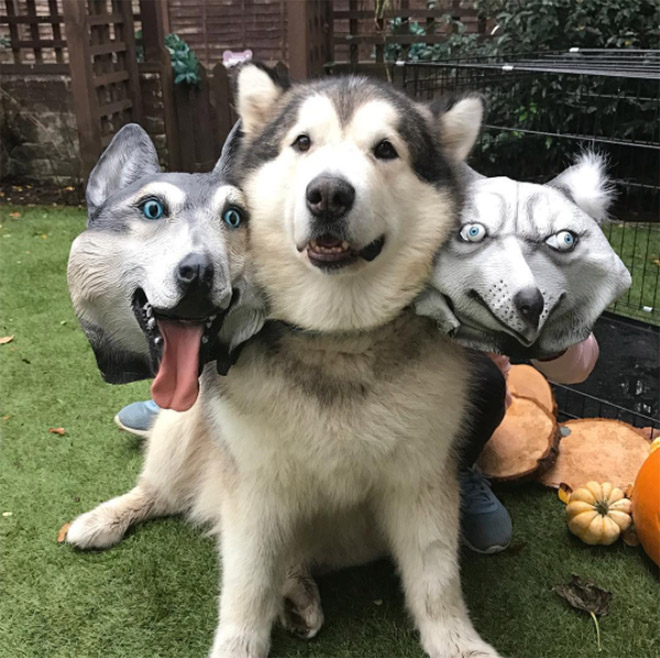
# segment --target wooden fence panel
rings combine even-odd
[[[62,0],[69,50],[70,70],[81,152],[81,176],[86,179],[102,150],[121,126],[130,121],[142,122],[142,108],[137,65],[133,18],[131,4],[122,0]]]
[[[333,0],[334,62],[351,64],[353,71],[384,64],[386,47],[395,44],[403,46],[401,56],[405,58],[410,47],[416,43],[443,43],[455,28],[455,22],[460,22],[468,33],[484,34],[487,25],[480,19],[478,13],[471,4],[454,0],[440,0],[430,9],[426,0],[392,0],[380,16],[376,16],[374,0]],[[426,34],[419,35],[410,33],[407,28],[413,21],[426,28]],[[397,30],[392,29],[394,19],[399,23]]]
[[[226,50],[241,51],[251,48],[255,58],[265,61],[287,61],[287,23],[286,0],[208,0],[192,3],[188,0],[168,0],[170,31],[177,34],[186,41],[209,71],[218,63],[222,61],[222,53]]]
[[[39,68],[50,63],[65,63],[66,42],[61,33],[61,24],[63,20],[60,3],[56,0],[5,0],[4,5],[7,14],[0,17],[0,25],[2,36],[8,36],[11,53],[11,60],[5,55],[2,60],[3,64],[10,63],[15,65],[26,64]]]

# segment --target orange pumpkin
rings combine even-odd
[[[660,448],[657,438],[651,453],[642,465],[636,478],[632,494],[632,513],[636,532],[646,553],[660,567]]]

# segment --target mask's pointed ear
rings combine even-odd
[[[235,123],[225,141],[218,161],[214,167],[213,172],[224,178],[227,178],[234,163],[243,137],[242,125],[242,121],[240,120]]]
[[[243,124],[243,131],[247,137],[252,138],[264,127],[270,116],[272,108],[281,95],[288,87],[288,81],[282,79],[280,72],[255,62],[249,62],[240,66],[236,78],[235,96],[237,104],[237,110]]]
[[[118,131],[100,158],[90,175],[86,192],[88,211],[90,217],[115,192],[123,188],[142,177],[155,174],[160,172],[160,167],[156,150],[147,133],[138,124],[127,124]]]
[[[437,126],[441,146],[446,156],[455,161],[460,162],[465,160],[475,143],[480,131],[484,110],[482,97],[475,94],[456,99],[438,99],[431,104],[430,108]]]
[[[234,284],[234,300],[223,322],[219,337],[220,347],[217,360],[217,369],[220,374],[225,374],[237,357],[240,346],[262,329],[267,316],[267,304],[265,298],[252,281],[252,274],[247,273]]]
[[[559,190],[595,220],[601,222],[607,218],[609,209],[615,197],[615,190],[606,172],[606,161],[604,157],[592,152],[586,152],[579,156],[574,164],[548,183],[548,185]]]

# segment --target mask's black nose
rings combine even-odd
[[[353,205],[355,197],[355,188],[343,178],[338,176],[319,175],[308,184],[306,191],[306,200],[308,209],[315,217],[327,221],[334,221],[339,219],[349,212]]]
[[[213,283],[214,267],[208,255],[204,253],[190,253],[179,263],[176,274],[178,283],[181,289],[185,292],[194,287],[207,291],[211,288]]]
[[[521,316],[529,327],[535,329],[538,327],[539,319],[544,307],[544,299],[539,289],[530,287],[519,291],[514,297],[514,303]]]

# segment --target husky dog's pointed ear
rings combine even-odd
[[[90,217],[114,192],[125,187],[140,178],[160,172],[160,168],[156,150],[146,131],[136,124],[127,124],[119,130],[103,153],[90,175],[86,192],[87,205]]]
[[[456,99],[437,99],[431,104],[430,108],[438,126],[440,143],[445,154],[453,160],[460,162],[465,160],[474,145],[480,131],[484,110],[483,101],[480,95],[473,94]]]
[[[606,173],[606,162],[604,157],[592,152],[587,152],[582,154],[576,159],[575,163],[547,184],[560,191],[565,195],[596,221],[601,222],[607,218],[609,208],[614,199],[615,191],[613,186]]]
[[[243,124],[243,131],[250,139],[263,128],[270,116],[272,108],[280,96],[288,87],[288,81],[282,79],[280,72],[256,62],[248,62],[240,66],[236,78],[235,96],[237,100],[237,110]]]
[[[239,118],[232,128],[224,143],[220,157],[213,169],[213,173],[217,174],[225,178],[229,175],[231,169],[234,162],[243,137],[242,122]]]

